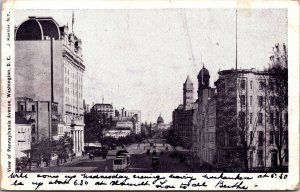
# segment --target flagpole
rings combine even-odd
[[[237,8],[236,11],[236,57],[235,61],[236,67],[236,72],[237,70]]]
[[[204,69],[202,58],[202,52],[201,54],[201,60],[202,70],[200,71],[202,71],[201,75],[202,83],[201,81],[202,85],[204,84],[203,81],[203,69],[204,71],[203,67]]]
[[[75,22],[74,15],[74,11],[72,11],[72,33],[75,33],[73,31],[73,27]]]

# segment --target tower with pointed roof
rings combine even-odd
[[[188,75],[185,82],[183,85],[183,101],[184,109],[190,109],[192,108],[193,98],[193,84],[190,79]]]

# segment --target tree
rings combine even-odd
[[[288,104],[288,56],[286,46],[285,44],[281,45],[277,44],[273,47],[273,53],[270,57],[270,62],[269,67],[267,70],[270,75],[269,82],[265,84],[266,90],[266,110],[268,114],[269,118],[269,122],[274,136],[275,136],[275,145],[277,149],[279,164],[279,169],[283,171],[283,162],[284,158],[287,158],[288,153],[288,110],[287,112]]]
[[[67,156],[67,154],[72,153],[73,145],[73,141],[71,137],[66,133],[65,133],[63,137],[60,137],[58,141],[52,141],[53,151],[56,155],[57,153],[58,159],[63,160],[66,162]]]
[[[42,160],[46,162],[46,166],[49,166],[50,160],[51,160],[52,150],[53,152],[50,138],[46,138],[45,136],[42,136],[38,143],[37,143],[32,146],[33,152],[32,156],[38,158],[38,161],[42,161]]]
[[[85,133],[84,138],[85,136],[85,141],[90,142],[95,142],[100,141],[101,143],[101,140],[104,136],[104,132],[112,127],[112,122],[113,124],[112,118],[110,117],[106,114],[94,112],[92,113],[85,114]]]
[[[175,128],[171,128],[170,130],[169,128],[166,138],[167,142],[174,147],[178,146],[182,146],[183,144],[183,142],[181,138],[176,132],[174,129]]]

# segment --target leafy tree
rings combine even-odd
[[[57,153],[58,159],[63,160],[66,162],[67,156],[70,153],[72,153],[73,145],[73,141],[71,137],[66,133],[65,133],[63,137],[60,137],[58,141],[52,141],[53,151],[56,155]]]
[[[174,147],[181,146],[183,146],[183,142],[182,138],[176,133],[176,131],[172,128],[168,130],[168,133],[166,139],[168,143]]]
[[[108,117],[108,115],[94,112],[95,113],[91,113],[85,114],[85,133],[84,138],[85,136],[85,141],[91,142],[95,142],[100,141],[101,143],[101,140],[104,136],[104,132],[112,127],[113,122],[111,117]]]
[[[52,150],[53,152],[51,143],[52,141],[48,138],[47,138],[44,136],[42,136],[40,140],[32,146],[32,152],[33,152],[32,156],[38,158],[38,160],[42,161],[42,160],[46,162],[46,166],[49,166],[50,160],[51,160]]]

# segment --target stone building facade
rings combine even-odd
[[[83,76],[85,69],[83,61],[81,41],[73,32],[69,32],[68,26],[60,26],[52,17],[30,17],[16,28],[15,43],[15,73],[16,97],[25,97],[30,98],[34,101],[38,101],[49,102],[50,116],[50,120],[36,126],[39,133],[43,133],[47,137],[51,137],[55,139],[59,137],[60,130],[70,130],[74,141],[74,146],[73,150],[76,154],[80,154],[83,149],[84,138],[83,105]]]
[[[275,168],[278,166],[279,153],[283,158],[283,167],[288,165],[288,114],[287,109],[283,109],[282,113],[278,113],[276,105],[277,98],[281,96],[269,90],[275,77],[267,71],[258,71],[253,69],[249,70],[239,70],[225,70],[219,72],[219,78],[215,83],[217,90],[217,99],[216,103],[217,111],[216,115],[217,121],[216,141],[217,151],[217,166],[235,170],[236,162],[232,160],[237,156],[237,152],[243,147],[240,140],[235,139],[241,135],[236,135],[236,129],[242,133],[249,148],[244,156],[248,157],[248,166],[249,170],[265,170]],[[282,146],[281,153],[277,150],[276,143],[280,139]],[[283,129],[279,132],[278,125],[281,122]],[[243,164],[238,165],[245,166]]]
[[[215,141],[216,125],[216,99],[215,88],[210,88],[210,75],[208,70],[204,66],[200,71],[197,77],[198,79],[198,89],[197,94],[198,92],[197,106],[196,110],[194,114],[193,133],[193,137],[192,141],[193,141],[192,149],[195,162],[200,166],[204,166],[208,168],[215,163],[216,145]]]
[[[21,115],[18,113],[16,113],[15,118],[16,137],[15,141],[16,153],[16,158],[26,157],[30,158],[31,156],[31,132],[32,126],[31,121],[29,121]]]
[[[172,127],[179,137],[180,136],[183,140],[188,141],[192,141],[193,125],[193,120],[195,104],[193,100],[193,94],[194,89],[193,88],[193,84],[190,79],[188,75],[187,78],[184,84],[183,85],[183,104],[181,104],[173,111],[172,116]]]

